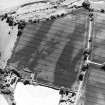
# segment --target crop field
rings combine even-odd
[[[80,63],[84,47],[85,47],[86,40],[86,36],[87,24],[86,26],[87,17],[83,15],[77,15],[77,17],[74,13],[74,15],[69,16],[55,20],[50,21],[46,22],[42,22],[39,24],[27,24],[24,30],[22,35],[18,40],[14,49],[14,50],[13,54],[11,58],[8,62],[8,64],[16,67],[19,71],[23,71],[24,69],[28,69],[27,70],[37,74],[37,80],[43,82],[50,84],[52,84],[58,87],[64,86],[67,87],[72,87],[75,83],[79,71]]]

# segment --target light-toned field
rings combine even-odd
[[[16,87],[15,94],[14,94],[16,101],[17,104],[15,105],[58,105],[60,98],[59,91],[57,90],[52,89],[47,87],[39,86],[35,86],[37,87],[31,86],[29,85],[25,86],[21,83],[18,83]]]
[[[4,19],[4,21],[0,21],[0,68],[4,68],[6,64],[8,59],[10,58],[12,49],[13,49],[14,43],[16,41],[17,35],[17,26],[13,28],[12,32],[10,28],[8,25],[5,21]],[[9,32],[10,30],[10,34],[8,34]]]
[[[4,96],[0,94],[0,105],[8,105],[8,103]]]

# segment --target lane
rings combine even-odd
[[[90,64],[89,69],[87,73],[86,91],[85,92],[84,97],[85,105],[104,105],[105,103],[105,72],[100,69],[100,66],[95,66],[97,65]],[[105,59],[104,60],[105,54],[105,50],[104,43],[105,45],[104,39],[105,41],[104,32],[105,29],[104,24],[104,19],[105,15],[99,14],[95,14],[95,21],[93,31],[94,36],[93,45],[92,56],[92,60],[99,63],[103,63]]]

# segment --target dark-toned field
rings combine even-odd
[[[24,30],[22,35],[18,40],[14,50],[13,55],[9,61],[8,64],[16,67],[19,71],[23,72],[23,70],[24,68],[37,74],[37,78],[39,82],[41,82],[46,83],[51,85],[52,84],[55,86],[59,87],[64,86],[70,88],[74,85],[77,78],[80,63],[83,51],[84,45],[85,47],[87,24],[86,26],[87,20],[85,15],[73,15],[69,16],[60,19],[44,22],[39,23],[41,24],[27,24]]]

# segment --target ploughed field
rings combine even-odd
[[[99,67],[98,69],[98,67],[94,65],[90,65],[89,71],[88,76],[89,74],[88,80],[86,84],[86,88],[85,99],[85,105],[104,105],[105,103],[105,72],[101,71]]]
[[[79,70],[81,58],[82,56],[86,41],[87,23],[87,15],[83,14],[78,14],[77,16],[77,12],[74,12],[74,13],[68,16],[54,20],[49,21],[45,22],[46,21],[34,24],[36,23],[30,24],[29,22],[24,29],[22,35],[18,39],[14,49],[13,54],[11,58],[8,62],[8,65],[10,65],[14,66],[17,70],[21,72],[21,75],[23,72],[23,78],[30,78],[30,74],[26,73],[26,76],[24,70],[34,72],[37,76],[37,81],[41,83],[44,83],[49,85],[53,85],[57,87],[65,86],[66,87],[71,88],[75,84]]]
[[[105,72],[102,70],[101,70],[99,66],[94,65],[90,65],[89,69],[87,75],[88,73],[88,76],[86,86],[86,95],[85,93],[86,97],[85,95],[86,100],[85,101],[85,105],[105,105]],[[105,62],[105,17],[104,19],[105,15],[99,14],[95,14],[95,19],[93,32],[94,36],[93,44],[92,57],[92,61],[94,61],[100,63],[101,63]]]

